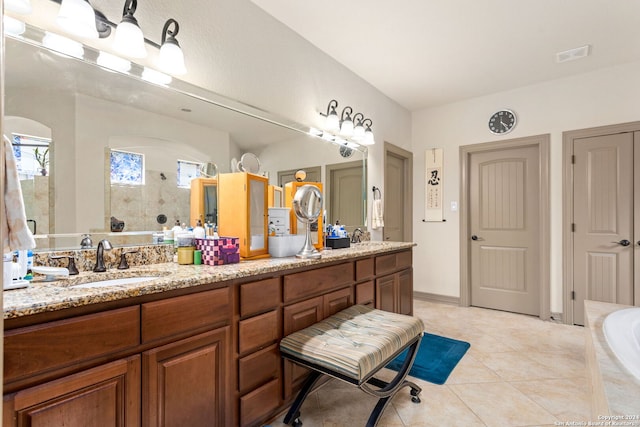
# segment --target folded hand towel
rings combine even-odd
[[[17,250],[23,250],[35,248],[35,241],[26,221],[26,216],[19,177],[18,175],[17,164],[10,139],[3,134],[4,152],[4,219],[0,221],[2,229],[2,236],[3,252],[7,252]]]
[[[371,228],[375,230],[384,227],[383,214],[383,205],[381,199],[374,199],[372,205],[371,224]]]

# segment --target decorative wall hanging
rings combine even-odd
[[[444,184],[443,167],[443,148],[434,148],[425,151],[425,221],[430,222],[437,221],[439,222],[444,221],[443,214],[443,188]]]

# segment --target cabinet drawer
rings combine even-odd
[[[401,269],[410,267],[412,264],[412,252],[411,250],[387,255],[377,256],[375,259],[375,271],[376,275],[387,274]]]
[[[279,378],[280,355],[277,344],[269,347],[245,357],[239,360],[238,373],[238,392],[245,393],[263,384],[272,379]]]
[[[373,278],[375,274],[374,267],[374,258],[367,259],[361,260],[356,261],[356,281],[358,281],[366,279]]]
[[[274,309],[279,305],[281,299],[280,278],[273,278],[245,284],[240,286],[240,313],[241,317],[246,317],[266,311]]]
[[[5,383],[46,371],[67,366],[134,347],[140,344],[140,313],[139,306],[130,307],[27,327],[6,331],[4,338],[4,379]]]
[[[317,297],[288,306],[284,308],[284,326],[283,337],[309,326],[313,325],[323,319],[322,309],[323,307],[323,297]]]
[[[278,380],[274,380],[240,398],[240,425],[245,426],[252,425],[266,416],[278,407],[279,403],[279,392],[280,386]]]
[[[354,263],[350,262],[341,264],[288,275],[284,277],[284,299],[285,303],[311,296],[324,293],[327,291],[345,286],[354,283]]]
[[[356,304],[368,304],[373,302],[375,297],[374,288],[374,281],[370,281],[362,283],[356,285],[356,296],[355,298]]]
[[[323,318],[326,318],[340,311],[353,305],[353,297],[351,287],[332,292],[323,296]]]
[[[231,316],[229,297],[229,288],[215,290],[182,296],[154,302],[142,304],[142,342],[148,342],[182,334],[186,334],[218,324],[228,323]]]
[[[264,314],[240,321],[239,324],[239,331],[238,350],[240,354],[244,354],[248,352],[256,350],[273,343],[278,340],[279,336],[278,320],[277,311],[273,311]]]

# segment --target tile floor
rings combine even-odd
[[[534,317],[472,307],[466,308],[415,300],[414,313],[422,318],[426,326],[426,331],[469,342],[471,346],[444,385],[436,385],[419,380],[414,380],[422,387],[421,404],[411,403],[407,387],[399,392],[385,411],[378,425],[387,427],[453,426],[551,426],[569,422],[586,422],[590,417],[590,399],[584,352],[584,328],[542,321]],[[354,387],[333,379],[309,396],[301,409],[301,419],[305,427],[321,427],[364,426],[377,400]],[[274,427],[282,427],[283,413],[270,424]]]

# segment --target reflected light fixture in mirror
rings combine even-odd
[[[144,36],[134,15],[137,7],[137,0],[127,0],[124,4],[122,21],[118,25],[115,32],[114,49],[123,54],[135,58],[143,58],[147,56]]]
[[[162,85],[167,85],[172,82],[172,77],[168,75],[150,68],[144,67],[141,77],[142,79],[151,83]]]
[[[25,23],[9,16],[5,15],[3,16],[4,32],[14,36],[20,36],[25,32],[26,28]]]
[[[96,27],[96,16],[93,7],[89,4],[88,0],[63,0],[56,19],[56,23],[66,32],[83,38],[94,39],[100,38]]]
[[[173,19],[166,20],[163,30],[158,64],[161,69],[169,73],[179,75],[185,74],[187,72],[184,61],[184,55],[175,37],[179,31],[179,25],[177,21]],[[169,28],[173,24],[173,30]]]
[[[43,46],[55,51],[74,57],[82,59],[84,55],[84,49],[82,44],[66,37],[47,31],[42,41]]]
[[[4,7],[6,10],[21,14],[28,14],[32,13],[32,8],[31,4],[29,0],[4,0]]]
[[[98,65],[105,68],[109,70],[121,72],[125,73],[130,70],[132,65],[130,61],[112,54],[102,51],[101,50],[96,61]]]

